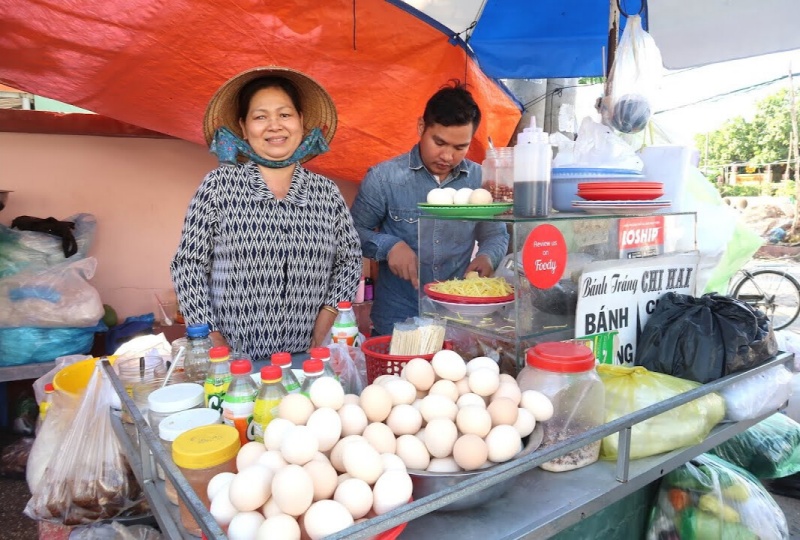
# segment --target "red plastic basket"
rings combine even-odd
[[[415,358],[421,358],[429,361],[433,359],[434,354],[409,356],[391,355],[387,353],[390,349],[391,336],[379,336],[368,339],[361,345],[361,349],[365,356],[366,362],[368,383],[371,384],[378,376],[395,374],[400,375],[405,364],[409,361]],[[444,341],[444,349],[450,349],[453,345],[448,341]]]

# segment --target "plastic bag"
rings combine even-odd
[[[85,359],[91,358],[91,355],[69,355],[67,356],[62,356],[55,359],[55,367],[34,381],[33,385],[32,385],[37,404],[41,404],[46,396],[44,388],[48,383],[52,383],[56,374],[63,368]]]
[[[558,152],[553,161],[553,168],[619,168],[642,171],[644,163],[636,153],[634,148],[624,141],[609,127],[594,121],[590,117],[586,117],[581,123],[576,138],[574,142],[563,137],[558,137],[554,139],[558,146]]]
[[[87,282],[95,273],[97,261],[93,256],[81,260],[60,264],[47,269],[27,270],[0,280],[0,326],[5,327],[82,327],[93,326],[104,316],[104,308],[98,291]]]
[[[653,101],[664,70],[660,51],[651,36],[644,30],[639,16],[630,16],[620,39],[613,65],[610,72],[606,88],[608,93],[601,102],[600,112],[603,119],[603,123],[623,133],[636,133],[642,131],[647,125],[653,113]]]
[[[137,525],[125,526],[116,522],[108,524],[107,523],[97,524],[87,527],[79,527],[70,534],[70,540],[160,540],[164,537],[155,529],[145,525]]]
[[[58,391],[53,393],[51,406],[34,441],[28,457],[26,468],[26,480],[31,493],[35,493],[53,454],[58,451],[65,436],[75,417],[78,403]]]
[[[710,382],[732,373],[746,370],[764,363],[777,353],[777,343],[767,317],[744,302],[712,293],[698,298],[674,293],[667,293],[660,298],[656,308],[645,325],[637,344],[635,363],[650,370],[702,383]]]
[[[776,331],[775,334],[778,350],[791,353],[794,355],[793,368],[791,369],[795,372],[800,372],[800,336],[788,329]]]
[[[726,421],[739,421],[758,417],[770,411],[774,411],[787,402],[791,393],[792,374],[784,366],[778,365],[744,380],[733,384],[719,391],[726,403]]]
[[[364,354],[360,348],[356,347],[352,347],[342,344],[337,343],[328,345],[331,356],[330,360],[331,366],[334,371],[338,376],[339,380],[346,394],[352,394],[359,395],[365,386],[367,386],[367,377],[366,360]]]
[[[49,362],[58,357],[63,356],[88,353],[92,348],[96,332],[103,332],[108,329],[100,320],[94,327],[78,328],[44,328],[34,327],[0,328],[0,366],[7,366],[31,363]]]
[[[732,464],[708,454],[703,454],[668,474],[663,478],[647,534],[647,540],[656,540],[664,538],[679,538],[683,540],[780,540],[789,538],[788,525],[783,511],[757,480],[748,473]]]
[[[723,399],[715,393],[710,393],[693,401],[636,424],[632,428],[630,456],[635,459],[653,455],[696,444],[704,440],[714,426],[723,419],[725,412]],[[605,388],[606,423],[700,386],[696,383],[660,373],[652,372],[640,367],[629,367],[610,365],[598,365],[597,369]],[[601,459],[613,459],[618,455],[618,433],[602,439]]]
[[[75,418],[61,442],[59,454],[52,457],[43,476],[25,509],[25,514],[34,519],[60,522],[66,525],[84,524],[103,519],[113,518],[139,503],[142,493],[128,464],[121,453],[120,444],[112,428],[109,411],[114,391],[98,360],[93,373],[76,412]]]
[[[75,228],[73,233],[78,249],[77,253],[68,258],[64,257],[61,239],[55,236],[40,232],[20,230],[0,225],[0,277],[5,277],[19,272],[27,268],[36,269],[44,269],[66,261],[78,260],[86,257],[91,246],[96,228],[96,219],[94,215],[86,213],[69,216],[63,220],[75,223]]]
[[[712,449],[712,453],[748,471],[758,478],[781,478],[800,472],[800,424],[783,414],[777,413]]]
[[[26,466],[35,439],[32,437],[24,437],[4,447],[0,453],[0,476],[13,477],[21,477],[25,474]]]

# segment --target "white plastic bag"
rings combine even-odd
[[[335,373],[339,376],[339,380],[346,394],[352,394],[359,395],[363,389],[367,384],[366,361],[365,357],[361,349],[357,347],[351,347],[341,344],[328,344],[331,355],[330,363]]]
[[[607,94],[601,102],[601,115],[605,124],[623,133],[636,133],[642,131],[647,125],[653,113],[653,101],[664,70],[661,54],[652,37],[644,30],[639,16],[629,16],[620,40],[607,85]]]
[[[95,273],[97,261],[93,256],[75,261],[64,263],[45,269],[26,270],[0,280],[0,327],[94,327],[105,312],[98,291],[87,282]]]
[[[757,374],[745,380],[732,384],[719,392],[725,400],[726,408],[725,421],[739,421],[758,417],[771,410],[775,411],[788,400],[791,393],[792,374],[782,365],[778,365]]]
[[[610,168],[642,171],[644,164],[640,156],[636,153],[635,149],[623,140],[609,127],[594,121],[589,117],[585,117],[581,123],[575,142],[569,140],[565,138],[552,138],[557,142],[558,152],[553,161],[553,168]]]

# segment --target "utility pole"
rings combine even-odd
[[[800,186],[800,182],[798,182],[798,146],[800,146],[798,139],[798,130],[797,113],[791,63],[789,69],[790,101],[790,107],[792,130],[792,139],[790,151],[790,155],[793,155],[795,167],[793,176],[795,183],[795,212],[790,233],[790,236],[795,236],[800,222]]]

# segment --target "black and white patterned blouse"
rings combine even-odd
[[[278,201],[267,187],[256,164],[250,162],[233,167],[220,166],[206,176],[189,205],[179,246],[171,264],[171,272],[181,310],[188,324],[206,322],[256,361],[267,360],[272,353],[281,351],[300,352],[308,349],[315,320],[322,305],[336,306],[338,301],[353,300],[362,266],[360,243],[344,199],[334,182],[297,165],[288,194]]]

